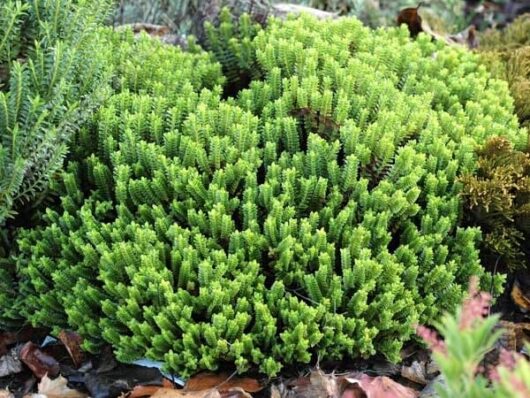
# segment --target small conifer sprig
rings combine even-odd
[[[397,360],[402,344],[413,335],[413,324],[428,323],[459,303],[470,275],[479,275],[489,283],[493,282],[480,266],[476,244],[480,230],[457,226],[462,213],[460,174],[475,168],[474,148],[492,134],[502,135],[521,146],[525,135],[519,130],[506,84],[491,79],[474,55],[436,43],[423,35],[411,42],[406,28],[371,31],[352,18],[321,22],[307,16],[283,22],[271,19],[266,28],[246,33],[244,16],[236,30],[229,21],[210,33],[213,55],[224,54],[220,64],[198,49],[186,54],[144,38],[135,43],[130,33],[113,48],[120,74],[115,85],[116,93],[75,137],[75,150],[62,179],[62,210],[48,210],[45,225],[25,231],[18,242],[22,252],[17,263],[21,278],[18,310],[34,324],[76,328],[85,338],[87,348],[94,349],[103,342],[111,342],[122,361],[144,356],[164,360],[170,368],[186,375],[201,369],[215,369],[226,361],[234,363],[240,372],[254,366],[270,376],[278,373],[283,365],[380,353]],[[253,64],[259,72],[232,96],[220,86],[234,81],[221,73],[228,66],[243,76]]]
[[[0,227],[4,226],[7,219],[15,216],[20,207],[30,207],[36,195],[46,189],[50,179],[62,166],[67,144],[73,131],[90,115],[93,109],[106,95],[106,54],[96,32],[98,23],[105,17],[110,2],[106,0],[50,0],[34,1],[4,0],[0,6]]]

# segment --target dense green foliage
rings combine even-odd
[[[0,226],[10,217],[16,214],[18,206],[26,206],[39,193],[45,189],[51,176],[61,167],[69,136],[78,124],[89,115],[96,101],[101,94],[105,67],[105,56],[93,31],[97,22],[104,17],[108,3],[104,0],[91,1],[55,0],[26,1],[5,0],[0,6]]]
[[[196,66],[192,58],[180,53],[176,54],[171,48],[162,48],[160,44],[155,41],[144,40],[142,45],[133,46],[133,37],[128,37],[123,42],[121,36],[115,36],[110,32],[101,32],[99,39],[108,50],[107,60],[110,69],[114,70],[116,76],[114,80],[115,90],[120,91],[121,86],[133,89],[139,83],[153,91],[158,90],[163,92],[165,101],[172,101],[169,90],[174,90],[173,97],[187,94],[185,90],[182,94],[178,91],[183,87],[190,91],[195,91],[184,84],[196,80],[194,88],[197,89],[208,84],[202,84],[202,78],[196,77],[200,71]],[[24,319],[24,315],[13,301],[21,292],[17,291],[16,284],[9,278],[2,278],[0,282],[0,298],[3,314],[0,314],[0,329],[19,322]],[[69,158],[75,159],[78,151],[84,156],[83,150],[94,144],[93,140],[98,135],[94,135],[85,128],[76,134],[75,140],[71,142]],[[90,190],[91,185],[87,181],[83,181],[79,186],[74,188],[80,192],[70,191],[74,198],[81,195],[83,191]],[[215,72],[219,68],[208,63],[205,68],[212,71],[212,77],[208,74],[205,79],[214,83],[220,81]],[[10,259],[4,259],[4,269],[0,271],[6,273],[11,263]],[[81,144],[79,141],[78,134],[87,134]],[[47,320],[47,324],[54,325],[55,318],[51,317]],[[68,203],[62,202],[61,207],[68,208]],[[131,64],[128,58],[135,58],[135,62]],[[68,267],[74,264],[66,262],[64,266]],[[58,307],[54,310],[63,311],[62,307]],[[46,313],[46,308],[41,308],[42,312]],[[158,47],[154,48],[157,43]],[[201,59],[205,58],[204,54]]]
[[[418,322],[429,323],[459,302],[470,274],[490,278],[481,267],[476,246],[480,230],[457,226],[462,216],[461,174],[475,169],[474,148],[492,135],[502,135],[521,148],[527,137],[519,130],[506,83],[492,79],[473,54],[432,41],[424,34],[411,42],[406,27],[372,31],[353,18],[319,22],[309,17],[283,22],[270,20],[266,29],[255,28],[244,15],[236,30],[224,12],[219,29],[209,29],[209,46],[221,64],[194,46],[189,54],[143,37],[137,42],[128,32],[124,37],[108,32],[109,46],[116,69],[115,93],[96,114],[90,124],[76,134],[70,161],[62,178],[61,208],[47,210],[43,225],[21,232],[17,262],[19,285],[14,305],[1,314],[6,324],[22,316],[37,325],[74,328],[84,336],[86,348],[95,349],[104,341],[112,343],[121,361],[144,356],[165,360],[169,367],[185,375],[200,369],[214,369],[227,360],[241,371],[254,366],[272,376],[286,364],[381,353],[394,360]],[[235,82],[240,85],[235,93],[229,86]]]

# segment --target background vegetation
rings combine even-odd
[[[481,29],[491,26],[503,26],[514,19],[517,15],[530,11],[530,7],[522,1],[499,0],[494,2],[479,0],[468,1],[460,0],[427,0],[423,1],[407,0],[297,0],[288,2],[313,7],[343,15],[354,15],[367,25],[373,27],[394,25],[399,10],[408,7],[416,7],[421,3],[422,12],[439,29],[454,33],[462,30],[472,23]],[[283,2],[279,0],[213,0],[208,2],[197,0],[120,0],[113,17],[113,22],[119,24],[137,22],[142,22],[166,25],[181,33],[194,32],[197,17],[202,11],[217,9],[227,6],[236,14],[258,8],[267,9],[273,4]]]

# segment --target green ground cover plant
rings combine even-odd
[[[41,225],[20,231],[16,261],[18,286],[7,299],[14,304],[2,309],[0,319],[6,326],[27,320],[36,325],[77,330],[85,339],[85,348],[95,351],[104,343],[111,343],[121,361],[145,357],[164,360],[169,368],[185,376],[202,369],[216,369],[227,361],[242,371],[255,367],[271,377],[287,365],[381,353],[396,361],[403,343],[412,338],[415,323],[429,324],[461,301],[470,275],[477,275],[498,291],[503,277],[492,278],[479,264],[479,229],[459,227],[462,217],[461,176],[476,169],[475,148],[494,135],[504,137],[518,149],[526,145],[526,132],[520,129],[506,82],[495,80],[470,52],[450,47],[423,34],[411,41],[406,27],[370,30],[354,17],[322,22],[307,16],[282,22],[271,18],[265,28],[253,25],[246,14],[235,25],[225,10],[218,28],[207,26],[209,54],[190,42],[189,53],[146,37],[108,31],[104,35],[115,74],[112,95],[85,126],[75,133],[66,169],[54,188],[60,195],[60,205],[47,209]]]

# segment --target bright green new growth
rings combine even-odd
[[[166,361],[168,367],[184,375],[232,361],[240,371],[256,366],[267,375],[277,374],[283,365],[379,353],[396,360],[404,341],[410,340],[414,324],[430,322],[459,303],[470,274],[489,278],[478,262],[478,229],[456,227],[461,215],[459,175],[474,168],[474,148],[491,135],[502,135],[521,146],[526,137],[519,129],[505,82],[492,80],[473,54],[444,46],[423,35],[411,42],[406,28],[371,31],[352,18],[321,22],[308,17],[284,22],[270,20],[266,29],[251,32],[245,15],[235,31],[225,14],[219,31],[209,30],[212,52],[223,55],[223,66],[234,65],[241,76],[251,76],[253,81],[235,97],[223,98],[221,66],[199,50],[187,54],[148,39],[116,38],[112,51],[118,68],[117,92],[77,136],[74,153],[63,178],[62,210],[48,210],[45,226],[25,231],[19,241],[20,298],[16,310],[35,324],[78,329],[86,339],[86,347],[93,350],[104,341],[112,343],[121,361],[145,356]]]

